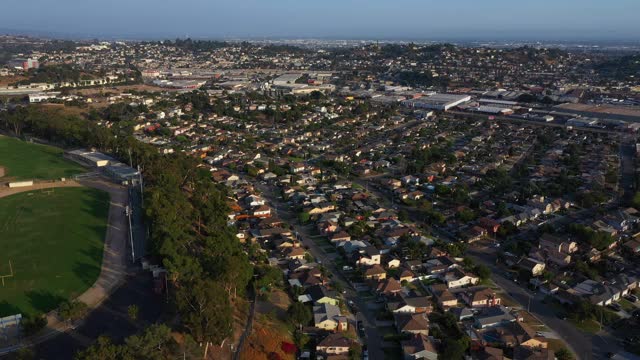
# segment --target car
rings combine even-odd
[[[627,299],[629,301],[634,303],[638,301],[638,297],[636,295],[630,294],[626,296],[625,295],[625,299]]]
[[[358,321],[358,325],[357,326],[359,335],[363,338],[367,337],[366,336],[365,327],[364,329],[364,324],[362,322]]]
[[[621,311],[622,309],[622,307],[617,303],[612,303],[608,305],[608,307],[616,311]]]

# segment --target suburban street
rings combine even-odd
[[[297,214],[290,210],[288,205],[284,203],[274,191],[270,187],[257,183],[255,185],[262,193],[265,198],[270,201],[276,210],[277,216],[292,225],[302,243],[308,250],[333,276],[332,280],[337,281],[345,291],[343,295],[346,300],[355,303],[358,309],[356,316],[357,320],[362,322],[365,328],[366,337],[362,340],[367,346],[370,359],[383,359],[385,355],[382,348],[383,339],[376,326],[376,318],[375,313],[368,309],[367,303],[361,298],[351,284],[342,274],[340,270],[336,268],[333,258],[322,250],[311,238],[313,235],[310,230],[313,229],[311,225],[306,226],[298,225],[298,218]]]
[[[571,348],[579,359],[599,359],[605,357],[606,353],[622,350],[608,332],[604,331],[592,335],[582,332],[566,320],[560,319],[551,307],[543,302],[546,295],[532,292],[502,275],[504,270],[495,265],[495,253],[490,248],[473,246],[466,253],[475,260],[488,266],[492,271],[492,280],[507,293],[525,309],[529,308],[529,312],[535,316],[545,325],[559,335]]]
[[[515,300],[523,309],[527,309],[545,325],[566,342],[579,359],[597,359],[603,357],[606,353],[621,350],[615,341],[605,332],[595,335],[585,334],[568,322],[558,318],[551,308],[543,303],[544,295],[533,293],[501,275],[502,270],[498,269],[495,264],[495,253],[479,251],[472,247],[467,253],[470,257],[489,266],[492,271],[492,280]],[[392,195],[383,191],[378,190],[369,185],[366,179],[356,180],[362,186],[367,186],[368,190],[378,197],[390,204]],[[419,223],[424,220],[417,209],[397,203],[396,207],[407,211],[412,220]],[[452,240],[448,234],[437,228],[432,228],[432,232],[439,238],[446,241]],[[574,217],[563,216],[555,219],[551,222],[571,222]],[[585,216],[592,213],[594,209],[584,209],[577,212],[576,216]]]

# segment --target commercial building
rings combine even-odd
[[[445,111],[471,100],[471,96],[467,95],[445,94],[435,94],[430,96],[402,101],[402,105],[416,109],[429,109]]]

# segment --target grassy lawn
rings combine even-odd
[[[402,350],[400,347],[395,347],[393,348],[383,348],[384,356],[385,359],[392,360],[401,360],[403,359]]]
[[[629,301],[625,299],[620,299],[618,303],[619,303],[622,308],[627,312],[631,313],[632,312],[637,308],[634,304]]]
[[[560,350],[560,349],[567,348],[563,341],[559,339],[546,339],[547,343],[548,341],[548,346],[554,353]]]
[[[570,320],[570,322],[576,326],[579,329],[585,332],[590,333],[596,333],[601,330],[600,329],[600,325],[597,321],[590,319],[582,321],[574,320]]]
[[[109,206],[109,195],[103,191],[87,188],[60,188],[50,192],[35,191],[17,194],[0,199],[0,275],[10,275],[9,260],[12,266],[14,277],[4,279],[5,285],[0,284],[0,316],[22,313],[46,312],[55,308],[61,301],[78,296],[93,285],[100,272]]]
[[[63,158],[61,149],[44,145],[25,142],[14,138],[0,136],[0,166],[6,167],[6,177],[15,180],[47,179],[51,180],[63,177],[68,177],[85,171],[83,167]]]

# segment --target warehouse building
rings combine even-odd
[[[430,96],[402,101],[402,105],[412,108],[419,109],[431,109],[435,110],[446,111],[454,107],[462,104],[471,100],[471,97],[467,95],[443,94],[435,94]]]

